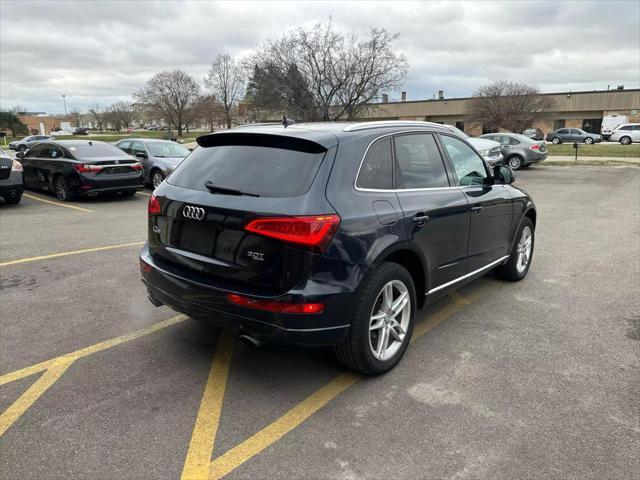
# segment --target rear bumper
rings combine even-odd
[[[268,312],[234,305],[227,300],[227,293],[245,293],[217,288],[202,284],[177,274],[154,260],[145,246],[141,254],[141,260],[151,268],[142,272],[142,280],[153,304],[161,303],[192,318],[235,329],[243,333],[248,333],[262,341],[274,343],[288,343],[313,346],[330,345],[341,342],[348,332],[350,321],[350,311],[351,293],[325,293],[328,289],[325,284],[322,294],[303,289],[293,289],[284,295],[270,299],[291,302],[321,302],[325,304],[324,312],[317,314],[289,314]]]
[[[0,197],[7,198],[14,198],[22,195],[23,191],[23,185],[21,184],[5,185],[0,182]]]
[[[139,190],[144,189],[143,178],[142,174],[134,176],[128,176],[125,178],[111,178],[98,179],[81,175],[79,183],[76,187],[78,194],[82,195],[97,194],[124,191]]]

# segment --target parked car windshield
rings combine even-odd
[[[183,147],[183,146],[173,142],[147,142],[146,144],[152,156],[157,157],[186,157],[190,152],[187,148]]]
[[[207,191],[204,183],[209,182],[219,187],[270,197],[287,197],[301,195],[308,190],[323,159],[324,153],[310,153],[280,148],[242,145],[225,145],[212,147],[199,147],[186,158],[167,180],[168,183],[181,187]]]
[[[65,146],[72,153],[74,157],[81,159],[103,157],[123,156],[123,151],[112,145],[101,143],[93,143],[92,145],[88,144],[78,144]]]

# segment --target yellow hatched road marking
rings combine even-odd
[[[234,336],[226,330],[219,339],[215,355],[203,396],[193,432],[181,478],[183,480],[198,480],[207,478],[220,417],[233,348]]]
[[[23,193],[24,197],[44,203],[66,208],[77,210],[87,213],[93,213],[94,211],[92,210],[76,206],[50,200],[29,194]]]
[[[128,243],[97,247],[77,250],[45,255],[1,262],[0,267],[37,261],[50,259],[73,255],[96,252],[121,248],[144,245],[144,242],[131,242],[133,243]]]
[[[45,373],[28,389],[4,412],[0,416],[0,437],[9,429],[18,418],[24,414],[28,408],[57,381],[73,362],[75,360],[71,360],[66,362],[58,362],[49,367]]]
[[[184,315],[179,315],[153,324],[147,327],[118,337],[89,346],[31,366],[5,374],[0,377],[0,386],[48,369],[54,364],[70,362],[136,339],[150,334],[181,322],[189,318]]]

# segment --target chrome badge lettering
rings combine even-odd
[[[248,251],[247,254],[248,257],[251,258],[256,261],[264,261],[264,253],[251,251]]]

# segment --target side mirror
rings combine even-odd
[[[515,174],[512,168],[506,165],[495,165],[493,170],[495,179],[502,184],[512,184],[515,180]]]
[[[24,157],[24,152],[23,152],[20,151],[16,153],[16,158],[21,159]]]
[[[136,152],[135,155],[136,158],[145,159],[147,158],[147,154],[144,152]]]

